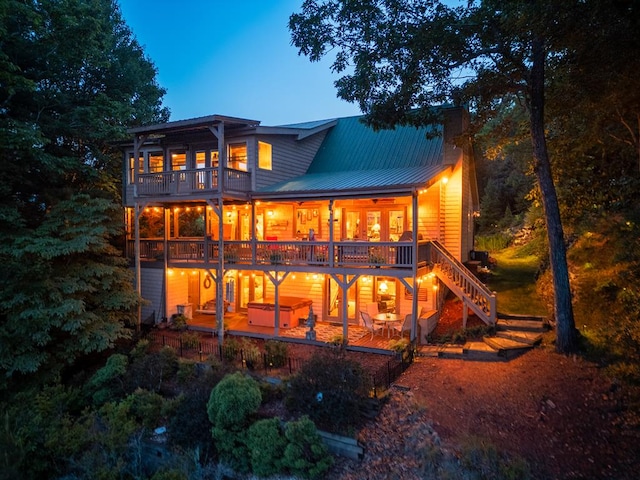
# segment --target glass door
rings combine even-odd
[[[328,320],[334,322],[342,323],[342,312],[343,298],[342,289],[339,285],[333,278],[329,277],[327,280],[327,293],[326,300],[328,304],[325,309],[328,313]],[[347,307],[348,323],[353,324],[357,324],[359,320],[356,315],[357,295],[357,282],[347,291]]]

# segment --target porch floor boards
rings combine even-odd
[[[228,332],[237,335],[245,335],[250,337],[267,338],[265,339],[274,338],[274,328],[272,327],[249,325],[246,313],[231,312],[227,312],[224,317]],[[389,342],[393,339],[397,340],[399,337],[396,335],[389,338],[385,330],[382,334],[378,334],[373,336],[369,333],[354,341],[349,343],[350,346],[355,347],[379,350],[389,350]],[[188,323],[190,330],[215,333],[216,328],[216,316],[196,313]],[[335,326],[336,334],[342,334],[342,325],[328,324],[324,322],[318,322],[318,325],[331,325]],[[280,329],[281,337],[294,342],[299,339],[284,335],[287,329]],[[299,341],[305,342],[304,338]]]

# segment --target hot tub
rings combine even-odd
[[[279,305],[280,319],[279,324],[280,328],[289,328],[298,326],[299,322],[299,318],[308,318],[309,312],[309,308],[313,302],[309,299],[294,297],[281,296],[279,299]],[[247,304],[248,312],[248,321],[249,325],[275,327],[275,301],[272,297],[258,301],[250,302]]]

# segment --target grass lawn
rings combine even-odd
[[[548,315],[546,307],[536,293],[535,276],[540,261],[536,256],[529,253],[520,247],[509,247],[499,251],[491,252],[491,256],[497,260],[497,266],[492,272],[488,284],[489,288],[497,293],[497,312],[513,314],[544,316]]]

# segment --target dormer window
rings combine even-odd
[[[228,163],[227,161],[228,168],[234,169],[236,170],[247,171],[247,147],[246,143],[236,143],[234,144],[229,144],[228,147]]]

